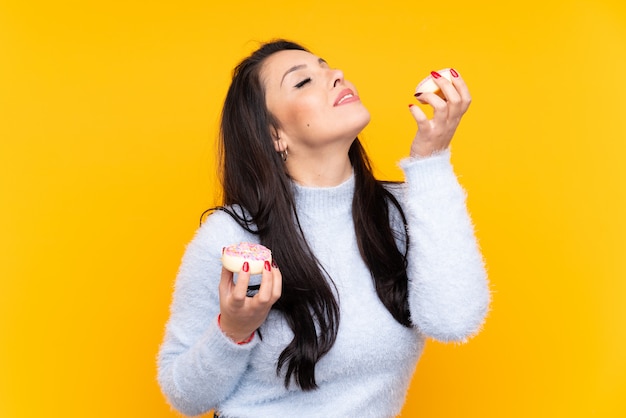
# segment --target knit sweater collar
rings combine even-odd
[[[319,215],[329,216],[341,213],[351,209],[355,185],[354,173],[347,180],[337,186],[329,187],[312,187],[300,185],[294,182],[294,194],[297,208],[299,212],[305,212],[312,216]]]

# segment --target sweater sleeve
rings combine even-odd
[[[458,182],[450,162],[450,152],[446,151],[424,159],[405,159],[399,164],[405,173],[407,186],[405,190],[404,203],[407,218],[410,241],[408,266],[409,288],[409,305],[412,322],[423,334],[441,341],[463,341],[478,331],[482,325],[489,307],[490,296],[484,263],[474,233],[473,226],[466,207],[464,191]]]
[[[166,326],[165,337],[158,354],[158,381],[165,396],[173,407],[184,414],[191,416],[201,414],[214,408],[233,391],[247,366],[251,351],[258,342],[257,336],[248,344],[238,345],[222,333],[217,323],[219,311],[219,293],[218,288],[221,272],[221,247],[244,238],[234,223],[227,220],[227,215],[217,212],[208,218],[187,247],[177,276],[169,320]]]

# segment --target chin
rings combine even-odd
[[[358,129],[355,135],[355,137],[368,125],[371,119],[369,112],[367,109],[363,108],[364,109],[363,113],[359,115],[358,119],[355,121],[355,125]]]

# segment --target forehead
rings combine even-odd
[[[296,67],[303,66],[310,66],[318,62],[318,57],[309,52],[300,50],[284,50],[275,53],[265,59],[261,68],[261,76],[265,84],[280,84],[281,81],[285,74]]]

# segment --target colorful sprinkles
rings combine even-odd
[[[242,257],[249,260],[259,260],[261,261],[271,259],[271,251],[266,247],[260,244],[256,244],[247,242],[240,242],[242,243],[235,244],[228,246],[223,249],[223,254],[238,257]]]

